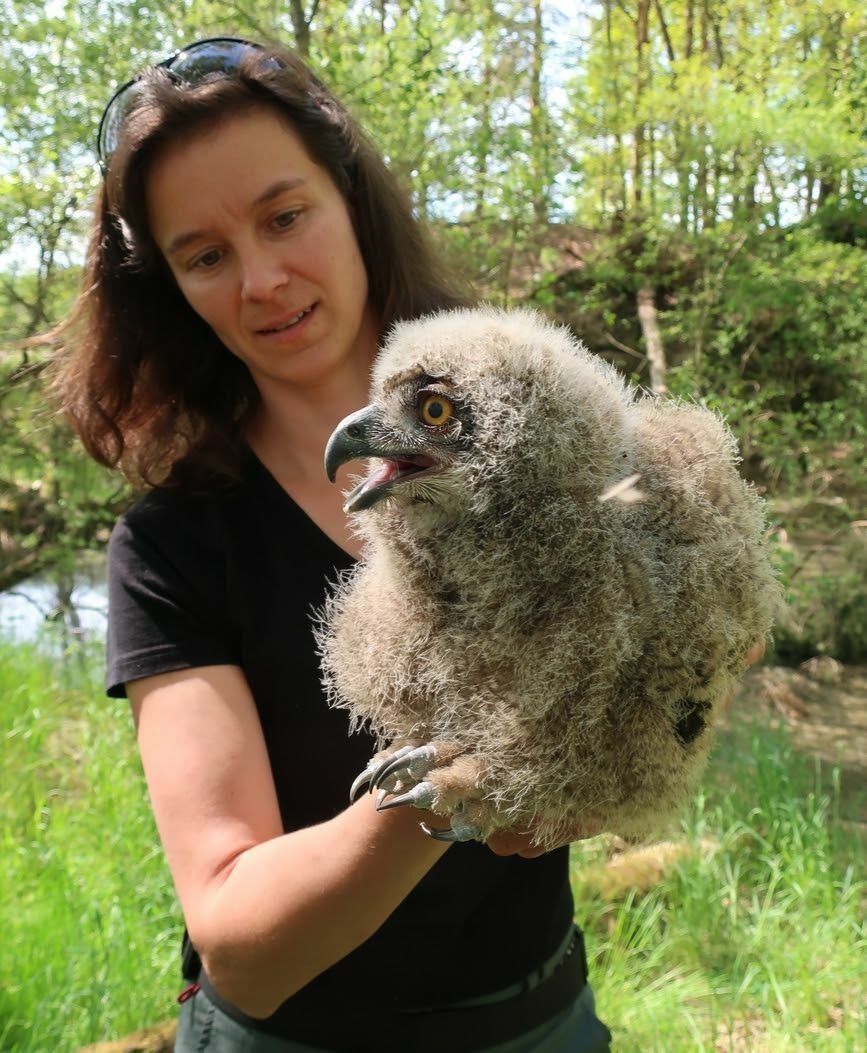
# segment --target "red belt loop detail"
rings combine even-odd
[[[177,996],[177,1004],[183,1004],[198,993],[200,989],[200,985],[197,983],[192,983]]]

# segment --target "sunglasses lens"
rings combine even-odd
[[[158,65],[168,71],[175,80],[191,85],[201,84],[211,75],[220,76],[237,72],[244,57],[252,51],[261,51],[260,45],[228,37],[198,42]],[[140,89],[140,82],[137,78],[120,89],[110,101],[103,115],[98,134],[97,148],[99,159],[105,169],[117,146],[120,129]],[[268,65],[276,68],[280,65],[274,60],[269,60]]]
[[[173,74],[183,81],[194,84],[199,83],[211,74],[223,75],[237,71],[244,57],[252,50],[258,50],[255,45],[246,42],[226,39],[202,42],[182,51],[170,62],[165,65]]]
[[[103,114],[98,134],[97,150],[100,161],[107,162],[117,146],[119,131],[137,93],[138,89],[138,82],[134,81],[125,86],[112,98]]]

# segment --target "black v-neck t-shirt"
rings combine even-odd
[[[239,665],[249,682],[262,725],[286,832],[330,819],[348,805],[348,787],[374,751],[374,741],[364,733],[349,734],[347,713],[327,707],[320,681],[310,615],[323,604],[329,584],[354,561],[317,527],[250,452],[239,483],[204,495],[160,488],[147,493],[118,521],[109,546],[109,605],[107,691],[111,697],[125,697],[126,682],[166,672],[216,664]],[[533,860],[495,856],[486,846],[474,842],[453,845],[371,939],[311,982],[300,995],[321,1002],[327,1013],[339,1012],[343,996],[372,1008],[444,1004],[483,995],[515,983],[552,955],[572,922],[573,905],[568,878],[568,850],[564,848]],[[273,1026],[256,1020],[252,1026],[282,1034],[278,1013]]]

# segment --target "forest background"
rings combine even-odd
[[[51,348],[27,349],[19,343],[63,317],[78,286],[92,198],[99,176],[92,149],[101,110],[112,91],[145,65],[204,35],[230,33],[293,42],[364,121],[447,249],[488,298],[501,304],[531,304],[571,326],[588,345],[646,386],[698,400],[725,414],[739,438],[745,471],[774,501],[781,568],[797,593],[790,623],[778,634],[777,652],[789,661],[820,652],[851,660],[865,650],[863,457],[867,412],[867,352],[864,323],[867,276],[865,12],[856,0],[631,0],[576,4],[553,0],[381,0],[375,3],[308,0],[150,0],[1,0],[5,37],[0,86],[0,591],[51,567],[62,608],[69,606],[69,572],[82,548],[99,547],[129,495],[116,478],[87,464],[62,421],[46,410],[42,373]],[[832,583],[813,572],[830,530],[844,557]]]
[[[113,90],[140,69],[204,35],[237,35],[293,43],[364,122],[447,252],[495,304],[534,306],[564,324],[641,386],[698,401],[725,414],[739,441],[744,471],[769,501],[774,556],[790,601],[776,633],[772,661],[792,666],[817,656],[852,663],[867,662],[867,503],[864,479],[867,426],[867,135],[867,12],[858,0],[630,0],[574,3],[563,0],[288,0],[0,0],[4,28],[0,90],[0,592],[22,588],[36,575],[48,576],[57,592],[53,616],[75,630],[74,572],[88,553],[103,551],[112,524],[133,496],[118,477],[89,464],[46,399],[45,368],[54,349],[25,343],[65,315],[78,289],[92,199],[100,177],[92,149],[101,112]]]

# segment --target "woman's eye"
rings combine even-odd
[[[285,230],[292,226],[295,222],[299,214],[298,210],[289,210],[280,213],[273,218],[272,225],[279,230]]]
[[[194,270],[196,268],[203,269],[210,269],[216,266],[221,260],[222,256],[219,250],[215,249],[210,249],[197,256],[192,262],[191,266]]]
[[[423,423],[432,426],[441,426],[449,421],[454,413],[454,406],[450,399],[443,395],[430,393],[423,397],[419,404],[419,415]]]

